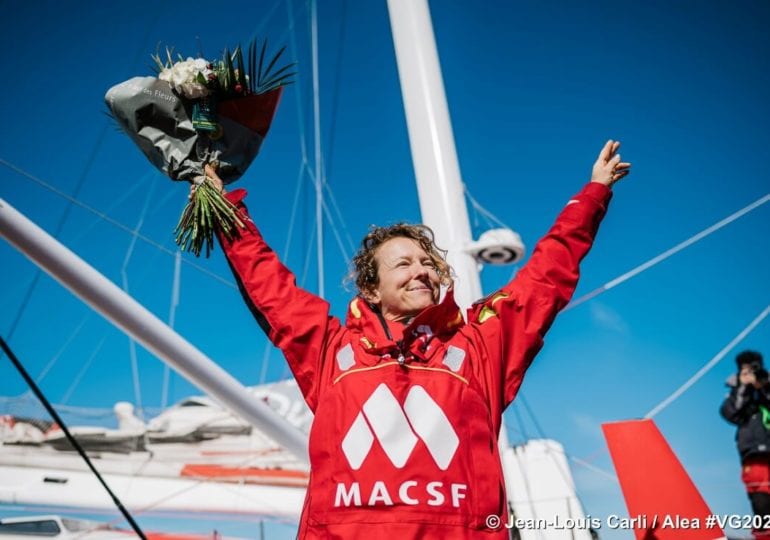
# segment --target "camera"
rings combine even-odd
[[[751,369],[755,376],[756,380],[760,383],[764,383],[768,381],[768,371],[764,368],[762,364],[757,362],[752,362],[750,365]]]

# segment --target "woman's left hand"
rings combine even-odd
[[[604,146],[599,154],[597,160],[593,166],[591,182],[596,182],[611,187],[616,182],[629,174],[630,170],[631,164],[627,162],[621,162],[621,156],[617,152],[620,146],[620,141],[609,140]]]

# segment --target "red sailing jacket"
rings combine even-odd
[[[528,366],[543,344],[543,337],[559,310],[567,304],[578,281],[579,263],[590,248],[612,192],[605,186],[590,182],[568,203],[547,235],[537,244],[529,261],[509,284],[471,307],[466,324],[450,290],[440,304],[427,308],[403,329],[402,340],[392,340],[384,322],[360,296],[351,301],[345,325],[330,315],[328,303],[296,285],[294,276],[279,260],[249,220],[241,239],[222,245],[250,308],[273,343],[283,352],[314,417],[309,442],[311,474],[298,537],[304,539],[327,538],[383,538],[507,539],[506,529],[488,527],[488,516],[495,516],[505,524],[507,508],[497,437],[505,407],[514,399]],[[243,208],[244,190],[235,190],[226,197]]]

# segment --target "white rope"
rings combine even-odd
[[[700,232],[642,264],[586,294],[570,302],[563,310],[567,310],[575,307],[624,282],[684,249],[734,221],[765,203],[770,201],[770,193],[757,200]]]
[[[688,389],[707,373],[711,369],[732,349],[741,341],[759,324],[770,314],[770,305],[768,305],[757,317],[732,340],[688,380],[674,392],[651,410],[643,417],[646,419],[651,419],[659,413],[684,393]]]

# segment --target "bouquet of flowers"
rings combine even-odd
[[[240,46],[232,53],[226,49],[221,59],[213,62],[200,58],[173,57],[167,48],[165,58],[156,53],[153,57],[158,69],[158,77],[136,77],[112,87],[105,96],[110,114],[152,163],[173,180],[189,181],[195,186],[175,230],[177,244],[198,256],[205,244],[207,257],[213,245],[214,230],[219,228],[228,240],[234,238],[243,224],[236,208],[221,195],[204,173],[205,164],[213,165],[226,185],[241,177],[255,158],[269,129],[284,86],[291,83],[291,64],[278,68],[277,63],[285,47],[266,62],[266,41],[259,52],[256,43],[252,42],[248,48],[247,66]]]

